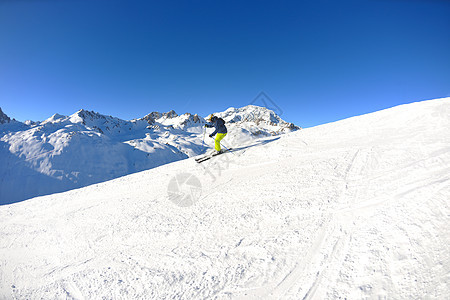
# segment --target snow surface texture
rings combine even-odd
[[[108,180],[197,155],[204,152],[212,144],[212,140],[206,135],[206,144],[202,143],[205,120],[201,117],[187,113],[179,116],[173,111],[166,113],[154,112],[140,119],[127,121],[89,111],[81,110],[70,116],[56,114],[42,122],[13,122],[0,111],[0,205],[12,203],[33,197],[65,191]],[[230,109],[226,111],[226,117],[239,121],[228,124],[229,136],[222,142],[228,146],[257,138],[289,132],[299,128],[284,121],[272,111],[262,107],[250,105],[239,109]]]
[[[206,164],[197,164],[192,158],[73,191],[40,197],[0,208],[0,298],[35,299],[201,299],[206,298],[229,299],[450,299],[450,293],[450,138],[450,97],[406,105],[280,136],[265,138],[232,152],[215,157]],[[194,203],[177,202],[177,189],[187,192],[183,198]],[[179,181],[184,178],[189,185]]]

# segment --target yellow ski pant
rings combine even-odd
[[[226,133],[217,133],[215,139],[215,150],[219,151],[221,150],[220,141],[228,134]]]

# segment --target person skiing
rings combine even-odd
[[[217,117],[212,114],[211,114],[209,118],[206,120],[210,121],[205,125],[205,127],[210,128],[215,127],[215,131],[208,136],[214,139],[214,135],[216,135],[215,140],[215,153],[218,154],[222,153],[222,151],[220,143],[223,138],[227,135],[227,128],[225,125],[225,121],[221,118]]]

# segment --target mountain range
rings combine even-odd
[[[204,131],[205,119],[197,114],[186,113],[181,115],[172,110],[166,113],[154,112],[137,119],[125,120],[82,109],[69,116],[55,114],[46,120],[37,122],[31,121],[19,122],[11,119],[0,110],[0,204],[12,203],[34,197],[69,190],[112,179],[204,153],[213,142]],[[229,133],[222,143],[229,147],[243,144],[255,139],[294,131],[300,129],[296,125],[284,121],[276,113],[264,107],[250,105],[242,108],[231,108],[215,114],[227,122]]]

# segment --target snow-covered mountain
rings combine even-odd
[[[293,131],[300,129],[300,128],[292,123],[289,123],[283,120],[271,110],[267,109],[261,109],[261,107],[253,105],[249,105],[242,108],[230,108],[223,112],[215,114],[222,118],[227,122],[227,126],[232,127],[232,134],[226,139],[232,143],[232,144],[239,145],[246,142],[250,136],[259,138],[276,135]]]
[[[69,190],[104,181],[190,157],[203,153],[212,142],[206,134],[206,144],[203,144],[203,126],[206,120],[196,114],[177,115],[173,110],[166,113],[153,112],[142,118],[128,121],[86,110],[81,110],[69,116],[55,114],[43,122],[10,123],[10,119],[1,111],[0,116],[0,155],[0,204],[11,203],[36,196]],[[275,135],[295,130],[299,128],[284,121],[271,111],[262,107],[248,106],[238,109],[230,109],[217,115],[223,115],[229,123],[229,134],[223,143],[229,147],[263,136]]]
[[[450,233],[448,225],[450,221],[450,98],[405,105],[275,137],[265,137],[199,165],[191,158],[76,190],[36,198],[11,205],[0,206],[0,299],[322,299],[450,299]]]

